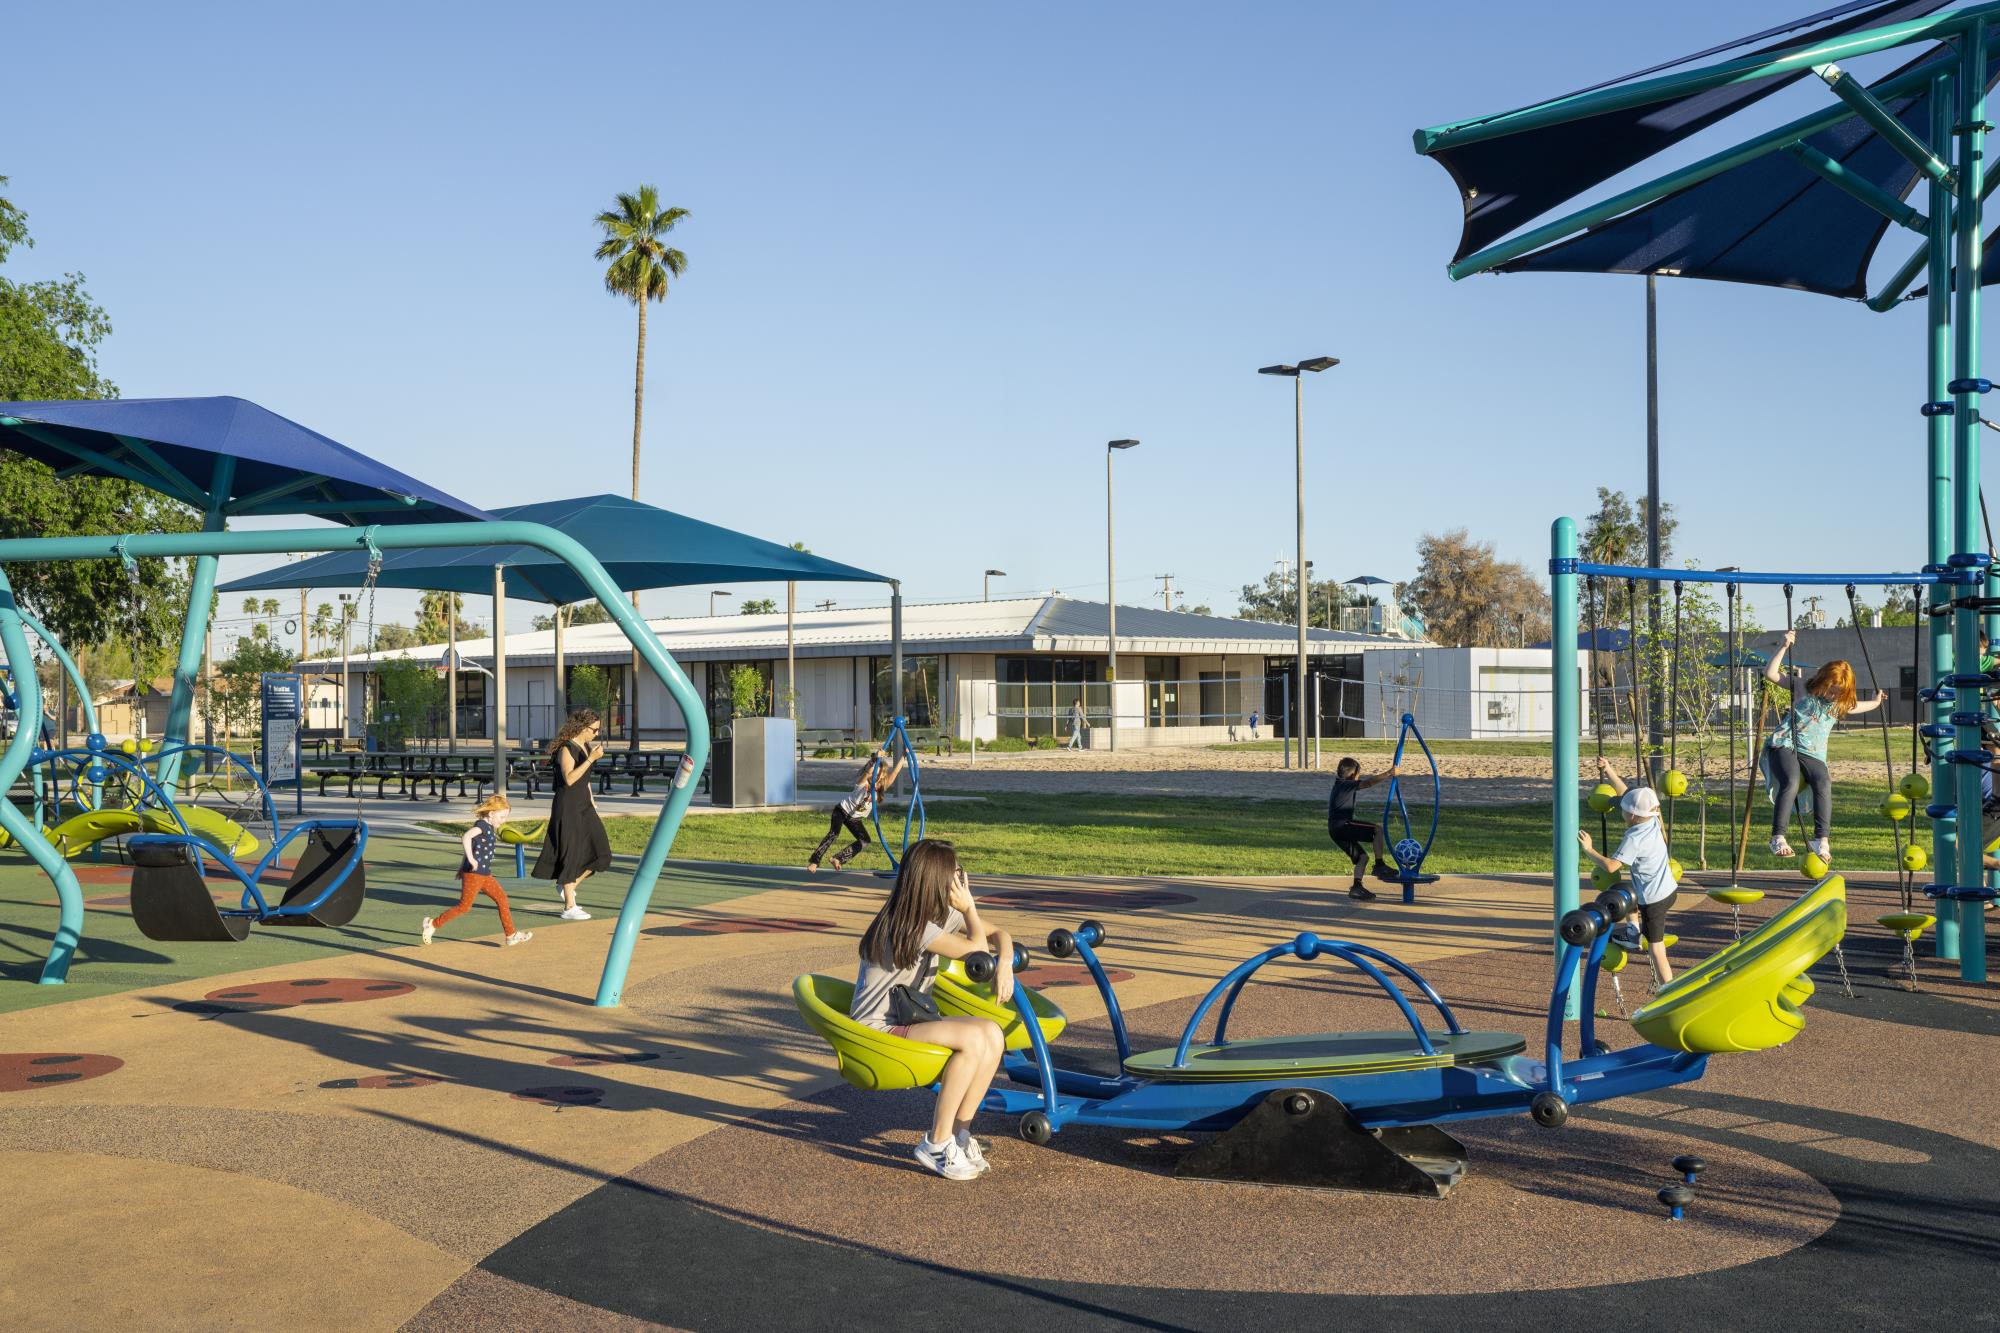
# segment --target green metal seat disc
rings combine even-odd
[[[1124,1062],[1124,1069],[1133,1076],[1166,1081],[1249,1081],[1387,1073],[1492,1061],[1524,1051],[1526,1043],[1521,1035],[1501,1032],[1429,1033],[1436,1055],[1423,1055],[1409,1029],[1401,1030],[1279,1036],[1192,1047],[1185,1066],[1174,1068],[1175,1049],[1170,1047],[1133,1055]]]

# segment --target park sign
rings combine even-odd
[[[289,782],[295,785],[297,812],[302,813],[303,791],[300,728],[304,713],[303,677],[295,673],[266,672],[261,675],[262,773],[268,788]]]

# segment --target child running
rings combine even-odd
[[[1808,849],[1828,861],[1832,860],[1829,841],[1832,794],[1826,751],[1829,734],[1838,719],[1870,712],[1888,702],[1886,693],[1878,691],[1874,699],[1857,703],[1854,673],[1848,661],[1836,659],[1820,667],[1808,681],[1799,669],[1784,670],[1783,661],[1796,640],[1796,633],[1788,630],[1764,671],[1766,681],[1786,684],[1794,700],[1765,744],[1764,762],[1774,804],[1769,848],[1775,856],[1790,858],[1795,855],[1785,836],[1803,782],[1810,784],[1814,833]]]
[[[1605,760],[1598,759],[1600,776],[1620,793],[1619,805],[1628,829],[1613,856],[1607,857],[1595,851],[1589,834],[1579,829],[1578,838],[1584,854],[1610,874],[1629,869],[1632,891],[1640,906],[1640,926],[1634,926],[1629,920],[1612,932],[1612,941],[1630,953],[1639,951],[1641,931],[1658,983],[1662,987],[1674,977],[1665,948],[1665,922],[1677,895],[1661,821],[1658,795],[1649,787],[1628,787]]]
[[[504,794],[496,794],[480,802],[473,810],[478,819],[462,837],[461,897],[458,903],[434,918],[424,918],[421,925],[421,944],[430,945],[437,928],[468,912],[479,894],[484,893],[494,900],[505,936],[503,947],[527,943],[533,933],[515,930],[507,894],[491,873],[498,828],[507,822],[512,807]]]
[[[1338,761],[1328,809],[1328,830],[1330,838],[1352,861],[1353,879],[1347,896],[1358,901],[1372,901],[1378,896],[1364,886],[1363,864],[1368,860],[1367,848],[1372,844],[1375,875],[1389,882],[1396,882],[1397,870],[1388,862],[1385,838],[1380,826],[1354,818],[1356,798],[1359,791],[1398,775],[1400,769],[1393,765],[1375,774],[1362,776],[1358,760],[1350,756]]]
[[[911,1040],[949,1048],[953,1052],[943,1068],[931,1127],[913,1150],[918,1163],[952,1181],[971,1179],[990,1169],[980,1143],[971,1136],[970,1124],[998,1069],[1003,1053],[1003,1036],[997,1024],[977,1017],[923,1017],[935,1011],[928,1000],[939,958],[958,959],[979,951],[990,951],[999,965],[992,986],[1002,1004],[1013,997],[1012,941],[1008,933],[984,924],[951,844],[927,838],[909,847],[889,898],[861,938],[859,971],[849,1015],[862,1024]]]
[[[839,871],[871,842],[865,822],[872,813],[881,792],[892,788],[904,768],[904,757],[900,755],[889,761],[886,750],[876,752],[859,773],[853,788],[834,808],[827,832],[811,855],[808,865],[809,873],[817,873],[823,858],[844,830],[854,840],[833,858],[832,869]]]

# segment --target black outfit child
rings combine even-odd
[[[834,856],[832,867],[838,871],[871,843],[865,819],[873,810],[876,797],[870,775],[864,774],[851,792],[836,805],[832,811],[828,830],[810,857],[809,864],[816,868],[844,831],[853,838],[849,845]]]
[[[1336,778],[1331,791],[1328,810],[1328,833],[1335,845],[1349,857],[1353,864],[1354,882],[1349,894],[1357,898],[1374,896],[1362,884],[1362,867],[1368,860],[1377,831],[1375,824],[1353,818],[1360,783],[1352,779]],[[1388,868],[1378,860],[1376,866],[1377,873],[1386,873]]]
[[[532,873],[534,878],[572,884],[587,873],[602,873],[612,866],[607,833],[589,792],[587,774],[565,779],[559,761],[555,766],[551,815],[543,839],[542,849]],[[575,766],[580,766],[588,756],[583,747],[572,741],[564,745]]]

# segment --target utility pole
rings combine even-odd
[[[1163,598],[1164,609],[1170,612],[1173,610],[1173,596],[1172,581],[1175,576],[1169,572],[1168,574],[1153,576],[1162,583],[1161,594]]]
[[[828,599],[816,604],[816,609],[823,612],[835,609],[836,604],[834,600]]]

